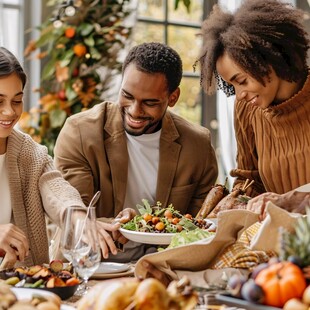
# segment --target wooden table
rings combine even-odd
[[[79,296],[73,295],[72,297],[64,301],[63,300],[63,304],[69,305],[75,307],[77,307],[77,304],[80,299],[81,298],[83,297]],[[88,283],[88,285],[90,288],[97,284],[98,283],[102,282],[102,280],[90,280]]]

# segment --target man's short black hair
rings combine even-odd
[[[137,66],[138,70],[149,73],[161,73],[165,75],[167,80],[168,92],[172,93],[180,84],[182,76],[182,63],[181,59],[179,55],[175,50],[165,44],[154,42],[140,44],[134,47],[130,50],[123,64],[122,71],[123,75],[125,70],[129,64],[133,63]]]

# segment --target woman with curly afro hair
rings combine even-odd
[[[234,187],[242,187],[246,179],[255,181],[248,194],[254,196],[266,192],[281,194],[291,191],[298,187],[310,182],[310,77],[307,62],[307,52],[309,48],[308,34],[302,24],[305,13],[284,2],[276,0],[245,0],[241,6],[233,13],[223,10],[220,6],[215,5],[209,17],[203,22],[202,28],[203,46],[199,60],[201,67],[201,83],[207,94],[212,94],[217,88],[222,90],[228,96],[236,94],[234,117],[234,121],[237,144],[237,168],[231,171],[231,175],[236,178]]]

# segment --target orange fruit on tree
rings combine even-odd
[[[75,30],[76,29],[72,27],[68,27],[65,31],[65,36],[68,38],[72,38],[74,37],[76,32]]]
[[[57,94],[58,98],[61,100],[66,100],[67,99],[65,90],[63,89],[61,89]]]
[[[261,286],[265,294],[265,304],[276,307],[282,308],[287,301],[293,298],[301,298],[306,287],[306,281],[302,271],[299,267],[290,262],[285,261],[283,262],[275,263],[264,269],[259,272],[255,279],[255,283]]]
[[[79,43],[75,45],[74,44],[73,50],[76,56],[80,57],[84,56],[87,52],[87,50],[86,46],[80,43]]]

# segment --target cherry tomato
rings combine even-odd
[[[160,220],[159,217],[155,216],[152,218],[152,222],[155,226]]]
[[[172,224],[176,225],[177,224],[179,223],[180,219],[176,217],[172,219]]]
[[[164,230],[165,226],[166,225],[162,222],[158,222],[155,226],[155,229],[159,231],[160,231]]]
[[[192,219],[192,215],[190,214],[185,214],[185,217],[188,219]]]
[[[183,229],[183,227],[179,224],[177,224],[176,227],[178,232],[181,232]]]
[[[164,216],[169,219],[170,218],[174,217],[173,216],[172,212],[169,210],[167,210],[164,212]]]
[[[147,222],[152,220],[152,215],[147,213],[146,212],[143,216],[143,219]]]

